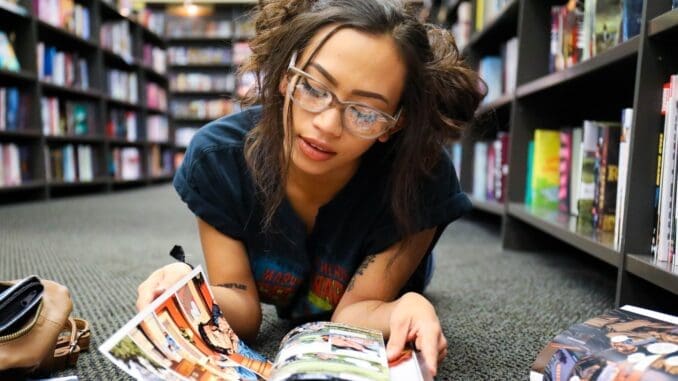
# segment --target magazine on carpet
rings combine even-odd
[[[552,380],[557,381],[607,381],[618,380],[651,381],[678,381],[678,317],[633,306],[624,306],[588,320],[583,323],[575,324],[556,336],[540,353],[531,368],[530,381]]]
[[[103,343],[98,349],[114,364],[138,380],[330,380],[360,381],[365,380],[423,380],[431,378],[422,373],[421,359],[418,352],[408,349],[395,361],[388,364],[382,332],[327,322],[312,322],[294,328],[282,339],[275,360],[271,362],[248,346],[235,335],[215,302],[202,268],[199,266],[155,300]]]

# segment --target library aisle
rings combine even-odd
[[[560,331],[573,323],[601,313],[613,307],[617,271],[586,255],[575,252],[511,252],[509,256],[502,250],[499,227],[493,216],[480,214],[452,223],[436,248],[436,268],[432,283],[426,293],[436,306],[449,342],[449,354],[439,369],[440,380],[526,379],[532,362],[544,344]],[[74,302],[74,316],[81,316],[92,323],[92,343],[90,351],[81,354],[77,368],[63,372],[59,376],[77,374],[80,380],[107,379],[129,379],[95,349],[134,315],[137,285],[153,270],[171,261],[168,252],[175,243],[184,246],[189,261],[198,264],[202,259],[195,220],[170,185],[156,185],[124,191],[5,206],[0,211],[0,279],[12,279],[34,273],[62,283],[70,289]],[[278,342],[291,326],[276,318],[274,308],[265,305],[262,331],[253,347],[270,356],[274,353]]]

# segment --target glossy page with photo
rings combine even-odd
[[[606,381],[619,380],[658,381],[678,381],[678,318],[673,316],[633,306],[625,306],[571,326],[556,336],[541,352],[531,367],[530,381],[555,380],[575,380]]]
[[[327,380],[422,380],[428,378],[421,374],[418,352],[408,349],[395,362],[388,363],[383,339],[380,332],[327,322],[308,323],[293,329],[282,340],[275,362],[271,362],[248,346],[236,336],[215,302],[201,267],[197,268],[183,279],[165,292],[107,340],[99,349],[108,359],[137,380],[283,380],[304,379]]]

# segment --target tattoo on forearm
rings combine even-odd
[[[237,283],[225,283],[216,285],[218,287],[228,288],[232,289],[247,290],[247,286],[243,284]]]
[[[355,282],[357,277],[363,275],[368,266],[375,261],[376,255],[377,254],[371,254],[373,255],[368,255],[363,261],[356,271],[347,287],[346,291],[349,291],[353,289]]]

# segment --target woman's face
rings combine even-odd
[[[359,102],[391,115],[397,112],[406,74],[406,67],[392,38],[386,35],[372,35],[348,28],[338,31],[324,43],[313,59],[304,67],[298,67],[319,81],[341,101]],[[342,112],[339,107],[333,107],[318,113],[309,112],[292,103],[293,127],[292,125],[291,165],[297,170],[309,175],[326,176],[338,176],[350,174],[357,168],[360,156],[370,148],[377,140],[384,141],[388,138],[387,134],[368,140],[353,135],[342,126]],[[329,26],[316,33],[309,46],[297,60],[296,65],[303,65],[321,37],[334,27]],[[286,91],[287,79],[281,82],[281,91]]]

